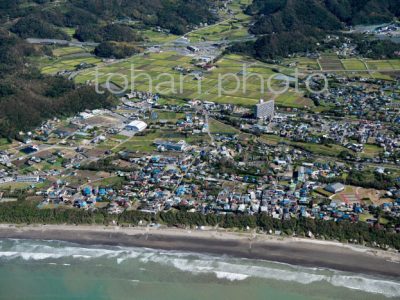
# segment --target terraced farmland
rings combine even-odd
[[[248,0],[233,0],[229,7],[234,16],[230,15],[221,16],[226,20],[210,26],[191,32],[187,36],[192,42],[209,41],[232,40],[244,38],[249,36],[248,30],[251,20],[251,16],[247,15],[243,13],[243,9],[252,2]]]

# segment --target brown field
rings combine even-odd
[[[383,198],[385,191],[381,191],[373,189],[367,189],[359,187],[350,186],[346,186],[345,190],[343,192],[336,194],[332,199],[352,204],[357,203],[364,204],[369,205],[367,204],[372,204],[379,205],[388,201]]]
[[[344,70],[343,64],[342,63],[338,57],[334,54],[326,54],[328,55],[323,55],[321,59],[319,59],[319,62],[323,70]]]

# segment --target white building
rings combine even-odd
[[[11,177],[2,177],[4,178],[0,178],[0,184],[3,183],[7,183],[12,182],[15,180]]]
[[[147,128],[147,124],[145,122],[138,120],[136,120],[131,122],[124,128],[127,130],[136,132],[140,132],[146,129]]]
[[[40,177],[38,176],[17,176],[15,181],[17,182],[24,183],[36,183],[40,181]]]
[[[345,190],[345,186],[343,184],[339,183],[334,183],[332,184],[331,184],[325,187],[325,190],[331,193],[335,194],[341,192]]]
[[[88,119],[92,117],[93,117],[93,115],[89,113],[85,112],[81,112],[79,115],[80,118],[84,120]]]

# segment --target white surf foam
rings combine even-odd
[[[219,279],[226,279],[230,281],[239,281],[247,279],[250,276],[243,274],[233,273],[227,272],[215,271],[216,277]]]
[[[285,264],[253,260],[211,256],[211,255],[172,251],[164,251],[142,248],[113,247],[108,249],[97,247],[85,247],[63,242],[15,241],[0,244],[0,259],[7,260],[21,258],[25,260],[36,260],[57,259],[68,257],[79,260],[87,260],[99,258],[110,259],[115,259],[116,263],[121,264],[128,260],[136,259],[143,263],[154,263],[173,267],[181,271],[197,274],[214,274],[218,279],[231,281],[244,280],[252,277],[272,280],[296,282],[302,284],[308,284],[316,282],[327,282],[335,286],[384,295],[388,297],[400,297],[400,282],[390,280],[378,279],[345,273],[316,268],[307,268]]]
[[[356,290],[359,290],[371,293],[378,294],[382,294],[388,297],[400,297],[400,283],[398,282],[368,278],[359,276],[339,275],[335,275],[330,278],[329,281],[332,285],[337,286],[344,287]]]

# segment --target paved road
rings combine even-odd
[[[71,46],[79,46],[77,47],[90,46],[95,47],[100,43],[88,42],[83,42],[75,41],[71,40],[71,41],[66,40],[54,39],[47,39],[31,38],[27,38],[26,41],[31,44],[53,44]]]

